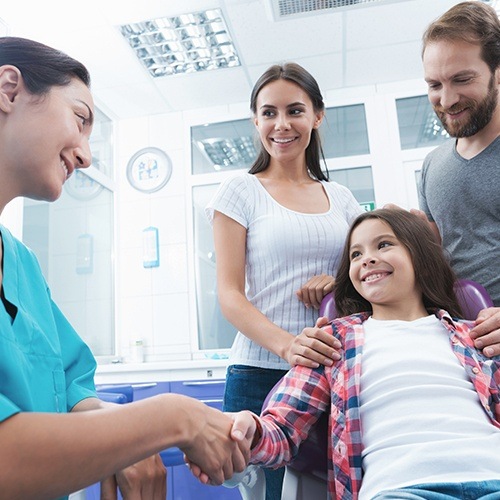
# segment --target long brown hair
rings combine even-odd
[[[260,92],[267,84],[281,79],[286,80],[295,84],[305,91],[312,102],[313,108],[316,113],[324,111],[325,107],[319,85],[312,75],[297,63],[289,62],[282,65],[273,65],[264,72],[253,87],[250,100],[250,109],[255,116],[257,112],[257,98]],[[322,171],[320,160],[325,160],[318,129],[312,129],[310,141],[305,153],[307,168],[312,177],[318,180],[329,181],[328,172]],[[248,173],[254,174],[266,170],[270,163],[270,156],[261,143],[259,152],[257,158]]]
[[[409,251],[413,265],[416,283],[422,291],[423,304],[427,310],[437,308],[447,310],[451,315],[457,317],[461,317],[461,309],[453,289],[456,277],[445,256],[442,248],[436,240],[428,224],[417,216],[405,210],[399,209],[380,209],[370,212],[366,212],[357,217],[351,226],[346,241],[336,277],[335,292],[335,302],[339,317],[365,311],[372,311],[372,305],[356,291],[349,277],[350,261],[350,241],[353,230],[364,221],[371,219],[377,219],[384,222],[390,226],[396,237]]]
[[[423,36],[422,56],[427,44],[438,41],[462,41],[481,46],[481,56],[493,73],[500,65],[500,20],[494,8],[480,1],[464,1],[452,7],[440,17],[429,25]]]

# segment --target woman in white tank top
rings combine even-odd
[[[350,222],[362,211],[349,189],[329,181],[320,166],[321,150],[318,129],[324,116],[324,104],[317,82],[306,70],[293,62],[280,66],[271,66],[257,82],[251,95],[251,106],[262,149],[250,172],[235,177],[222,184],[218,192],[207,208],[208,217],[213,222],[217,267],[218,296],[223,314],[239,331],[231,351],[224,402],[225,411],[253,410],[258,413],[268,392],[290,367],[299,364],[312,367],[331,363],[339,357],[335,350],[340,344],[319,328],[312,328],[318,318],[318,309],[324,295],[332,290],[338,259]],[[267,500],[280,499],[282,470],[269,475],[266,470]]]

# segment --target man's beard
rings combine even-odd
[[[445,129],[451,137],[461,138],[473,136],[485,127],[491,120],[498,101],[498,90],[496,87],[494,74],[492,74],[488,86],[488,92],[482,101],[478,102],[471,99],[467,99],[455,104],[446,111],[452,113],[468,107],[469,113],[469,117],[464,124],[454,120],[447,124],[447,113],[439,106],[433,108]]]

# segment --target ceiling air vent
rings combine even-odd
[[[336,12],[358,7],[372,6],[409,0],[268,0],[272,19],[275,21],[301,17],[308,15],[317,15]]]

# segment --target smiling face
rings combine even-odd
[[[450,135],[457,138],[473,136],[488,127],[498,104],[499,69],[494,74],[481,56],[481,46],[461,41],[447,41],[443,40],[430,43],[426,46],[423,57],[425,79],[428,84],[428,95],[435,112]]]
[[[264,86],[258,94],[256,104],[256,114],[254,118],[254,122],[259,134],[262,144],[271,157],[271,161],[275,160],[285,162],[298,160],[305,163],[305,151],[310,141],[312,129],[319,127],[324,113],[315,111],[311,100],[305,91],[299,86],[287,80],[279,79]]]
[[[416,282],[413,264],[409,251],[396,237],[391,227],[385,222],[378,219],[367,219],[359,224],[351,234],[349,250],[350,260],[349,277],[356,291],[372,305],[374,319],[415,319],[426,315],[427,313],[423,305],[422,293]]]
[[[93,114],[93,101],[88,87],[78,79],[73,79],[69,85],[52,87],[48,94],[43,96],[35,96],[29,93],[24,86],[21,77],[15,95],[8,95],[9,102],[4,100],[2,125],[0,163],[3,179],[9,186],[9,197],[23,196],[52,202],[60,196],[63,184],[76,168],[88,167],[91,163],[89,139],[92,128]],[[2,192],[3,201],[7,196]]]

